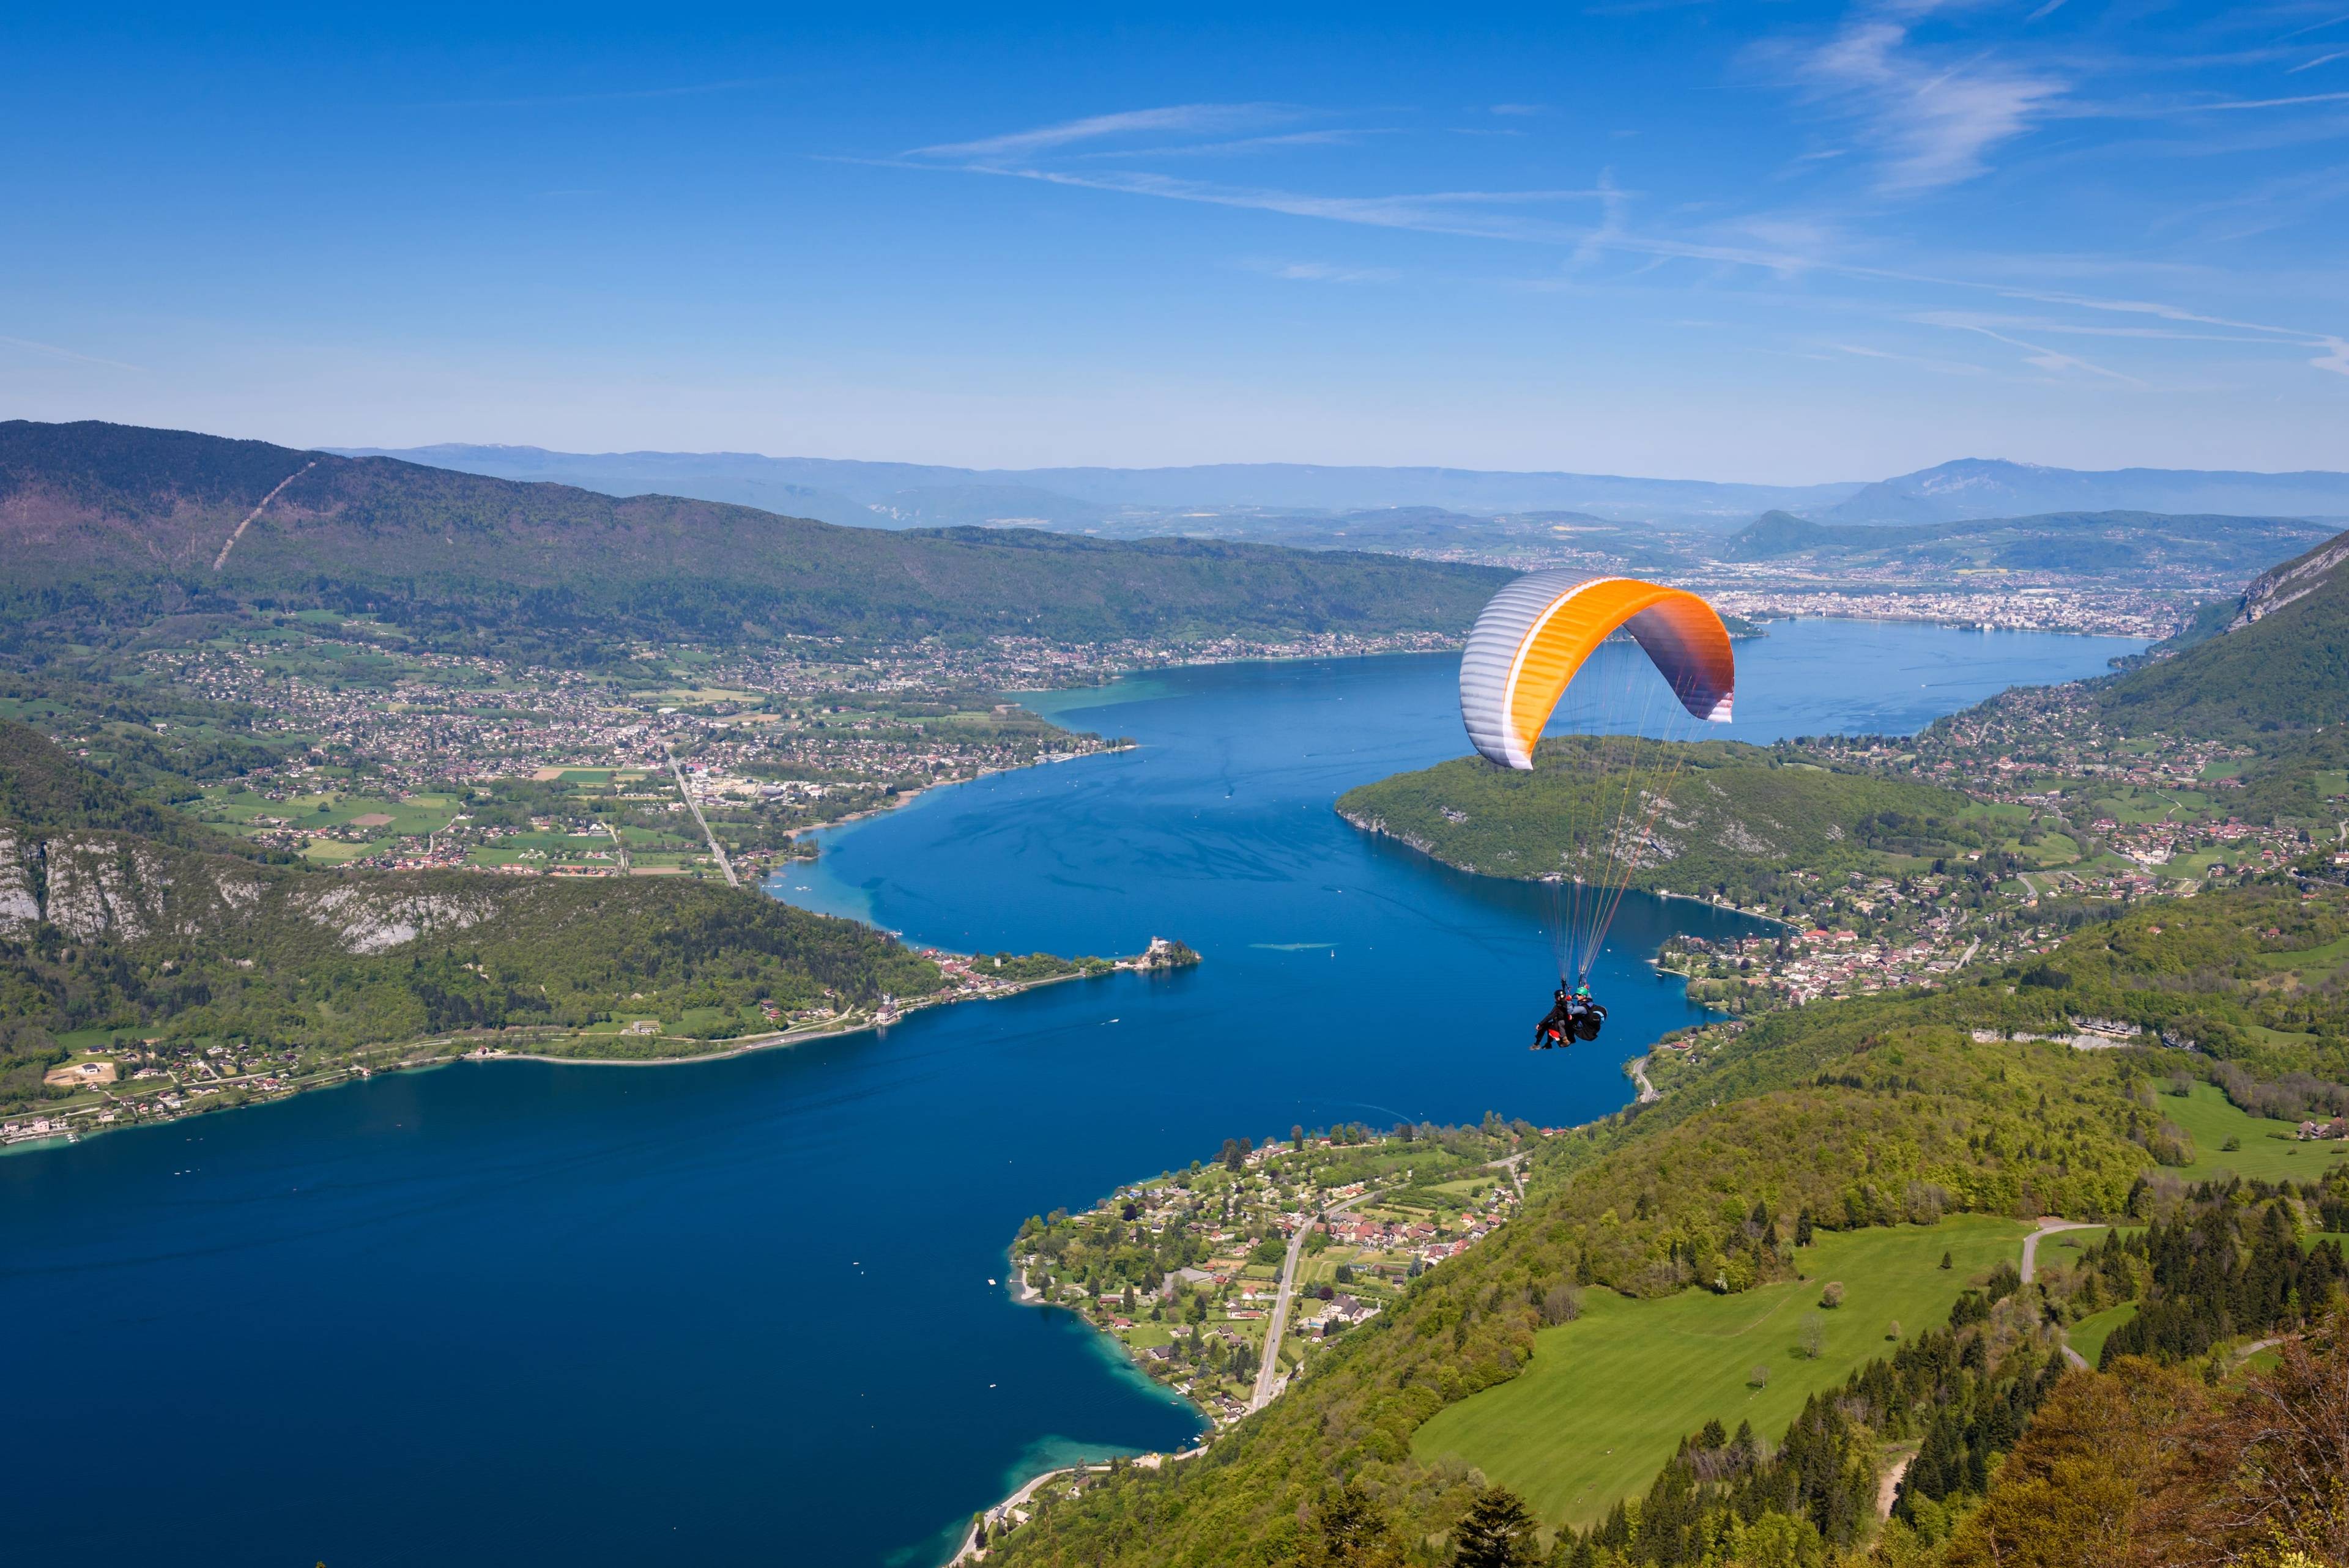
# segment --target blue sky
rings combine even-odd
[[[1713,5],[1634,0],[1509,12],[1472,8],[859,9],[247,7],[141,13],[22,4],[0,17],[0,417],[122,418],[314,445],[502,441],[574,449],[721,449],[1005,466],[1251,460],[1424,463],[1788,481],[1875,478],[1965,455],[2084,466],[2349,467],[2349,0],[2236,4]]]

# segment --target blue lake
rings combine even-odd
[[[16,1346],[0,1458],[19,1484],[11,1545],[23,1562],[464,1565],[558,1559],[575,1565],[759,1561],[930,1567],[973,1511],[1056,1459],[1183,1444],[1198,1424],[1064,1315],[1014,1306],[999,1285],[1005,1244],[1024,1217],[1297,1123],[1475,1119],[1489,1109],[1550,1125],[1588,1119],[1630,1098],[1620,1064],[1694,1013],[1643,961],[1669,933],[1731,930],[1737,918],[1688,902],[1630,902],[1595,981],[1613,1016],[1597,1045],[1536,1056],[1523,1047],[1552,978],[1532,889],[1453,873],[1338,821],[1330,802],[1352,785],[1464,753],[1447,655],[1198,668],[1033,699],[1069,725],[1135,738],[1134,750],[979,780],[829,834],[823,861],[777,879],[775,893],[957,949],[1122,953],[1170,934],[1202,950],[1195,971],[1061,985],[1007,1001],[923,1012],[891,1030],[716,1062],[657,1068],[471,1063],[0,1160],[0,1315]],[[2010,685],[2095,675],[2133,642],[1808,621],[1740,645],[1739,737],[1906,730]]]

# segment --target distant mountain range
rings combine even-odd
[[[1019,634],[1076,641],[1317,633],[1463,632],[1506,574],[1493,568],[1421,562],[1356,551],[1311,552],[1226,540],[1114,541],[1031,530],[847,528],[733,504],[653,494],[626,500],[554,482],[518,482],[379,457],[355,459],[196,434],[108,424],[0,421],[0,648],[54,645],[143,624],[159,615],[318,607],[374,613],[448,636],[624,640],[686,634],[709,643],[797,634],[859,639]]]
[[[1154,469],[1075,468],[991,469],[731,453],[560,453],[530,447],[442,445],[405,449],[332,449],[344,456],[382,456],[501,478],[553,480],[621,496],[657,492],[740,503],[861,526],[1023,525],[1058,528],[1104,528],[1180,517],[1183,512],[1329,514],[1401,508],[1442,510],[1475,517],[1570,511],[1612,521],[1671,520],[1701,526],[1733,527],[1770,508],[1823,511],[1868,488],[1859,482],[1790,487],[1545,472],[1509,472],[1437,468],[1334,467],[1297,464],[1229,464]]]
[[[2349,473],[2317,471],[2275,474],[2240,471],[2135,469],[2104,471],[2070,470],[1995,459],[1966,459],[1867,486],[1857,493],[1821,511],[1785,508],[1823,522],[1867,524],[1940,522],[2068,512],[2123,511],[2267,516],[2349,517]]]
[[[1774,509],[1833,525],[1916,524],[2052,513],[2117,511],[2268,516],[2349,517],[2349,474],[2322,471],[2287,474],[2136,469],[2096,473],[1975,458],[1880,481],[1778,486],[1551,472],[1240,463],[1155,469],[1074,468],[995,469],[731,453],[561,453],[531,447],[443,445],[404,449],[336,449],[345,456],[378,455],[498,478],[557,481],[618,496],[660,493],[731,503],[861,527],[1020,525],[1129,537],[1168,532],[1298,543],[1342,515],[1406,511],[1414,533],[1450,514],[1465,522],[1573,512],[1596,521],[1656,522],[1702,529],[1733,529]]]

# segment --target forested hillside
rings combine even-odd
[[[1007,1564],[1414,1563],[1470,1563],[1819,1564],[1832,1548],[1866,1546],[1889,1445],[1923,1444],[1885,1563],[1924,1563],[1948,1540],[1978,1541],[1984,1492],[2001,1511],[2023,1505],[1992,1485],[1999,1462],[2046,1402],[2085,1399],[2064,1379],[2057,1331],[2143,1297],[2167,1324],[2137,1342],[2158,1359],[2191,1359],[2225,1338],[2322,1316],[2339,1288],[2339,1248],[2318,1244],[2307,1263],[2257,1264],[2265,1235],[2315,1245],[2313,1233],[2349,1214],[2349,1166],[2312,1156],[2285,1185],[2179,1180],[2225,1154],[2195,1148],[2170,1109],[2199,1078],[2249,1101],[2264,1093],[2349,1094],[2310,1069],[2341,1072],[2349,1016],[2340,999],[2349,894],[2261,886],[2135,913],[2074,936],[2036,974],[1982,972],[1947,990],[1805,1007],[1712,1035],[1669,1079],[1663,1099],[1537,1144],[1532,1197],[1522,1217],[1474,1253],[1421,1278],[1392,1314],[1354,1335],[1325,1368],[1186,1464],[1119,1472],[1013,1533],[997,1549]],[[1580,1533],[1526,1514],[1463,1463],[1414,1450],[1413,1437],[1434,1414],[1518,1377],[1551,1345],[1571,1345],[1578,1288],[1655,1301],[1692,1290],[1737,1296],[1813,1273],[1818,1236],[1924,1228],[1958,1212],[2119,1222],[2127,1237],[2059,1265],[2042,1249],[2042,1278],[2027,1285],[2012,1266],[1965,1281],[1946,1323],[1892,1324],[1880,1359],[1855,1371],[1842,1397],[1813,1400],[1787,1428],[1731,1434],[1747,1389],[1722,1388],[1717,1425],[1692,1436],[1653,1488]],[[2175,1236],[2194,1229],[2241,1237],[2251,1264],[2227,1267],[2224,1288],[2194,1289]],[[2085,1051],[2029,1036],[2068,1033],[2090,1009],[2144,1027],[2141,1049]],[[2271,1022],[2296,1006],[2304,1044],[2277,1045]],[[1472,1558],[1469,1548],[1496,1530],[1520,1555]],[[2161,1047],[2187,1026],[2203,1031],[2204,1055]]]
[[[27,727],[0,720],[0,1103],[13,1109],[40,1099],[42,1073],[68,1056],[61,1037],[88,1031],[136,1033],[161,1061],[229,1041],[257,1050],[332,1054],[435,1032],[518,1026],[581,1026],[621,1014],[678,1021],[701,1014],[704,1035],[749,1033],[761,1003],[778,1010],[868,1006],[881,995],[924,996],[941,983],[936,965],[866,925],[808,913],[756,893],[687,878],[592,880],[495,878],[460,872],[333,872],[262,863],[238,842],[131,796],[77,763]]]
[[[2222,630],[2194,643],[2178,655],[2120,676],[2099,688],[2100,706],[2113,721],[2131,729],[2267,737],[2263,744],[2349,718],[2349,535],[2344,533],[2261,575],[2247,590]]]
[[[1499,769],[1475,758],[1458,759],[1357,788],[1340,798],[1336,810],[1358,827],[1392,836],[1449,864],[1483,874],[1527,878],[1563,874],[1598,880],[1613,843],[1627,833],[1642,837],[1630,886],[1726,897],[1743,906],[1806,901],[1808,892],[1889,852],[1927,857],[1981,848],[1984,840],[1962,820],[1973,803],[1952,790],[1863,773],[1832,771],[1778,750],[1730,742],[1651,743],[1628,753],[1582,735],[1543,739],[1530,772]],[[1652,817],[1623,811],[1626,782],[1665,798]]]
[[[185,433],[97,424],[0,424],[0,637],[16,653],[48,640],[115,636],[160,617],[263,607],[366,611],[427,632],[569,644],[678,634],[719,643],[789,634],[862,639],[1014,634],[1074,640],[1347,632],[1463,631],[1505,573],[1371,555],[1202,541],[1110,542],[1020,530],[886,531],[845,528],[722,504],[650,495],[624,500],[564,486],[509,481],[378,458],[352,459]]]

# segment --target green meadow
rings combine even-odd
[[[1821,1233],[1801,1260],[1808,1278],[1721,1297],[1697,1289],[1657,1301],[1636,1301],[1597,1288],[1585,1291],[1581,1317],[1537,1335],[1534,1358],[1519,1377],[1444,1409],[1415,1434],[1413,1450],[1423,1460],[1453,1454],[1523,1495],[1547,1524],[1588,1524],[1619,1499],[1643,1492],[1682,1439],[1714,1418],[1732,1429],[1747,1419],[1764,1440],[1778,1440],[1810,1393],[1840,1384],[1851,1370],[1890,1350],[1888,1326],[1897,1321],[1907,1335],[1941,1324],[1968,1281],[2003,1261],[2018,1262],[2026,1227],[2014,1220],[1956,1215],[1935,1225]],[[1845,1285],[1845,1305],[1820,1313],[1826,1336],[1821,1356],[1810,1360],[1801,1351],[1802,1326],[1829,1280]],[[1753,1387],[1754,1370],[1767,1367],[1766,1385]],[[1937,1266],[1945,1250],[1952,1255],[1951,1271]]]
[[[2158,1100],[2160,1114],[2193,1137],[2198,1159],[2177,1174],[2199,1181],[2225,1170],[2248,1179],[2313,1181],[2349,1156],[2349,1140],[2301,1142],[2295,1136],[2296,1123],[2253,1117],[2233,1106],[2215,1086],[2198,1082],[2184,1099],[2163,1095]],[[2230,1150],[2223,1147],[2230,1139],[2239,1140],[2240,1148]]]

